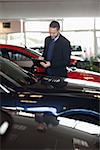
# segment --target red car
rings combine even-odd
[[[38,57],[42,55],[41,53],[35,50],[31,49],[29,49],[17,46],[10,45],[4,44],[0,44],[0,55],[9,59],[13,61],[22,67],[29,70],[30,71],[35,73],[40,75],[40,74],[43,75],[45,70],[43,69],[45,68],[41,67],[39,65],[38,59],[37,61]],[[71,68],[66,68],[67,71],[68,69],[68,74],[66,70],[66,77],[74,79],[86,80],[89,81],[96,82],[100,83],[100,73],[95,72],[91,71],[83,70],[84,69],[80,69],[73,67],[69,67]],[[83,61],[82,59],[78,60],[79,58],[75,56],[71,56],[71,65],[75,65],[78,61]],[[36,66],[36,65],[40,67],[33,67]],[[35,72],[34,71],[35,69]]]

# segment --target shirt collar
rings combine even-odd
[[[60,34],[53,40],[55,41],[59,38]]]

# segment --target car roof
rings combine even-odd
[[[0,49],[9,49],[13,51],[22,53],[27,56],[34,58],[36,58],[41,55],[38,51],[30,49],[26,49],[28,48],[18,46],[6,44],[0,44]]]

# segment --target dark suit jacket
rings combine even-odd
[[[69,66],[70,62],[71,49],[70,42],[64,37],[60,34],[60,36],[59,37],[55,43],[52,56],[52,60],[50,61],[51,63],[51,67],[50,67],[52,71],[52,75],[55,76],[64,76],[62,77],[66,76],[67,70],[66,71],[66,66]],[[47,38],[46,36],[44,49],[43,56],[46,61],[47,55],[47,53],[50,41],[51,41],[51,37],[49,35]]]

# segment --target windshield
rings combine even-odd
[[[27,49],[27,51],[31,52],[31,53],[36,55],[37,56],[41,56],[42,54],[37,50],[31,49]]]
[[[72,47],[72,51],[77,51],[82,52],[82,50],[81,46],[76,45],[72,45],[74,46],[70,46]]]
[[[25,71],[16,64],[4,58],[0,57],[0,61],[1,67],[0,68],[1,72],[7,75],[7,76],[15,81],[22,86],[32,83],[36,82],[35,81],[33,77],[32,79],[26,72],[23,72]]]

